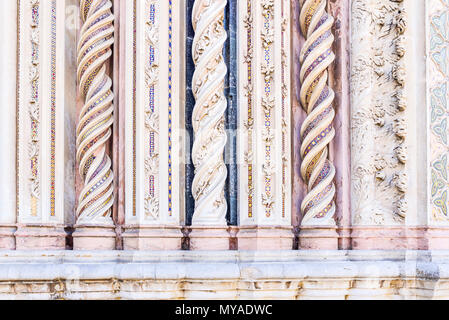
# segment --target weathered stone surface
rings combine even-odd
[[[449,299],[449,251],[443,251],[292,251],[285,251],[214,251],[200,252],[170,251],[150,252],[128,251],[123,252],[111,251],[79,252],[75,251],[55,252],[36,251],[32,252],[11,251],[0,253],[0,298],[6,299],[214,299]]]

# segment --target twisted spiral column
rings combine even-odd
[[[111,11],[112,4],[110,0],[80,0],[81,14],[83,25],[80,32],[80,38],[78,46],[78,72],[77,72],[80,94],[84,100],[84,104],[80,113],[78,126],[76,131],[77,137],[77,160],[79,164],[79,171],[84,183],[84,187],[80,193],[77,211],[77,223],[90,225],[101,224],[112,224],[111,213],[114,198],[113,193],[113,173],[111,169],[111,160],[106,151],[106,145],[111,135],[111,127],[113,123],[113,107],[112,103],[114,96],[111,90],[112,80],[107,74],[106,64],[112,53],[111,47],[114,41],[113,36],[114,29],[113,25],[114,17]]]
[[[336,134],[332,124],[336,113],[332,105],[334,98],[334,92],[328,85],[328,68],[335,58],[332,48],[334,38],[331,31],[334,20],[326,11],[327,0],[304,0],[302,4],[300,19],[301,30],[306,40],[300,55],[301,69],[300,73],[301,89],[300,93],[301,103],[307,115],[301,129],[301,155],[302,159],[301,174],[308,187],[308,192],[302,203],[301,208],[303,215],[302,226],[321,225],[335,225],[334,215],[335,211],[335,187],[334,183],[335,169],[333,164],[328,158],[328,146]]]
[[[224,117],[227,107],[227,103],[224,93],[224,82],[227,70],[222,53],[227,36],[223,23],[224,19],[224,10],[228,0],[196,0],[193,7],[192,22],[195,33],[192,50],[194,62],[196,66],[192,81],[192,88],[196,101],[192,117],[193,128],[195,136],[192,152],[192,158],[195,169],[195,175],[192,186],[192,190],[195,201],[195,210],[193,218],[193,225],[226,225],[227,204],[224,195],[224,188],[227,175],[227,170],[223,158],[224,149],[227,142],[227,138],[224,128]]]

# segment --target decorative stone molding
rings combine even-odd
[[[409,181],[407,166],[407,98],[406,70],[405,66],[407,18],[403,1],[384,0],[375,2],[368,2],[360,0],[352,0],[351,94],[352,116],[352,213],[354,225],[404,225],[408,206],[407,196]]]
[[[238,56],[240,61],[239,68],[239,121],[238,146],[239,184],[239,248],[285,248],[292,247],[291,214],[291,184],[290,87],[289,83],[290,65],[290,1],[264,1],[240,0],[238,28],[239,44]],[[284,236],[273,237],[273,233],[280,233]],[[284,241],[279,239],[286,237]]]
[[[40,113],[41,107],[39,98],[40,78],[40,66],[39,62],[40,52],[40,30],[39,26],[41,9],[39,0],[30,0],[31,8],[31,22],[30,26],[31,56],[29,71],[29,78],[31,90],[31,95],[29,101],[29,117],[31,129],[30,132],[30,140],[28,143],[28,156],[31,166],[29,180],[29,192],[31,196],[31,216],[35,217],[38,213],[38,208],[40,196],[40,176],[39,172],[40,150],[40,128],[41,120]]]
[[[227,300],[242,299],[339,299],[343,300],[360,299],[449,299],[449,251],[350,251],[340,250],[336,251],[214,251],[201,253],[184,251],[146,252],[100,251],[81,253],[72,251],[58,252],[9,252],[0,255],[0,298],[5,299],[138,299],[223,299]]]
[[[78,66],[77,76],[80,96],[83,101],[83,105],[79,113],[79,122],[76,130],[77,140],[77,159],[79,166],[79,174],[83,181],[83,188],[80,192],[77,209],[77,231],[74,235],[74,246],[81,249],[86,246],[98,244],[86,243],[94,238],[88,238],[89,230],[98,231],[93,227],[97,226],[103,229],[114,225],[111,215],[114,199],[112,162],[108,152],[107,144],[112,134],[113,114],[113,102],[112,81],[108,74],[107,67],[108,61],[112,55],[111,48],[114,42],[114,16],[111,11],[112,7],[112,1],[92,0],[80,0],[80,12],[83,23],[80,31],[77,62]],[[106,237],[105,241],[113,248],[115,244],[111,231],[111,237]],[[85,226],[86,230],[80,230]]]
[[[126,101],[125,116],[126,168],[125,187],[126,191],[124,249],[180,249],[182,236],[180,224],[184,219],[181,209],[181,180],[182,134],[181,130],[182,96],[181,92],[183,63],[183,51],[182,20],[180,16],[184,8],[183,3],[178,1],[147,0],[143,1],[127,1],[125,7],[126,33],[134,36],[127,37],[125,43],[125,97]]]
[[[58,5],[56,0],[42,2],[38,0],[22,1],[18,2],[18,43],[17,112],[18,116],[17,127],[17,195],[18,229],[15,235],[17,249],[65,249],[65,233],[63,229],[64,217],[64,193],[63,186],[64,174],[56,175],[56,171],[64,168],[64,148],[63,135],[59,133],[63,127],[64,106],[61,102],[64,98],[64,76],[60,77],[58,71],[64,62],[64,46],[58,45],[64,37],[64,5]]]
[[[427,37],[427,106],[430,142],[429,149],[429,208],[428,223],[432,226],[449,226],[448,199],[448,194],[449,190],[448,183],[448,155],[447,151],[449,146],[447,127],[448,118],[447,114],[449,106],[449,92],[447,83],[449,75],[448,57],[449,25],[449,2],[431,0],[426,4]]]

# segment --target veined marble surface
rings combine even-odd
[[[407,250],[385,251],[341,251],[212,251],[208,252],[174,251],[149,252],[115,251],[80,252],[74,251],[5,251],[0,253],[0,298],[5,299],[193,299],[423,299],[449,299],[449,251],[419,251]]]

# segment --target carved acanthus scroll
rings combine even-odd
[[[84,182],[84,187],[80,194],[77,212],[79,224],[104,224],[112,223],[111,214],[111,209],[113,202],[113,173],[111,167],[111,160],[106,151],[106,145],[111,135],[111,127],[113,123],[113,109],[112,102],[114,97],[111,90],[112,80],[107,74],[107,63],[112,54],[111,47],[114,41],[113,35],[114,29],[113,25],[114,17],[111,11],[112,3],[108,0],[80,0],[81,16],[83,21],[78,48],[78,78],[80,94],[84,100],[84,105],[81,110],[77,130],[77,160],[79,164],[79,172]]]
[[[301,68],[300,76],[301,84],[301,104],[307,113],[307,117],[301,128],[301,155],[303,159],[301,167],[301,174],[308,187],[308,192],[301,205],[303,216],[302,225],[334,225],[335,201],[334,203],[335,187],[334,183],[335,169],[333,164],[329,159],[328,146],[335,136],[335,132],[332,124],[335,114],[332,104],[334,99],[334,92],[328,85],[328,69],[335,58],[332,48],[334,38],[331,31],[334,20],[326,11],[327,0],[306,0],[302,3],[300,18],[301,30],[306,40],[300,56]]]
[[[408,155],[407,146],[407,122],[408,112],[407,107],[406,42],[407,17],[403,0],[382,0],[370,2],[363,0],[352,0],[352,6],[351,77],[352,145],[351,149],[353,222],[356,225],[391,225],[404,223],[408,205],[407,195],[409,182],[407,166]]]
[[[40,175],[40,166],[39,162],[40,158],[40,138],[41,116],[41,102],[39,97],[40,83],[40,30],[39,26],[40,20],[40,4],[39,0],[31,0],[31,14],[32,14],[30,35],[31,47],[32,52],[30,69],[29,73],[31,89],[31,93],[29,109],[29,114],[31,125],[31,138],[29,144],[29,155],[31,166],[30,184],[31,204],[31,216],[37,216],[38,208],[38,202],[41,196]]]
[[[222,53],[227,36],[224,26],[224,10],[227,4],[227,0],[196,0],[193,7],[192,22],[195,33],[192,52],[194,62],[196,66],[192,81],[192,88],[196,101],[192,116],[192,120],[195,137],[192,153],[192,159],[196,169],[192,186],[192,190],[195,201],[195,210],[193,218],[193,225],[226,225],[227,204],[224,195],[224,188],[227,175],[227,171],[223,158],[224,149],[227,142],[227,137],[225,131],[225,112],[227,108],[227,103],[224,93],[224,82],[227,70]]]

